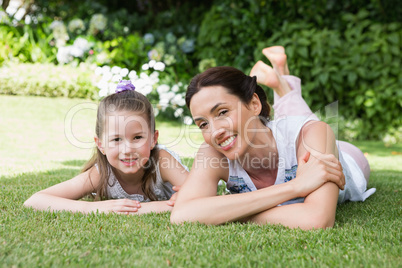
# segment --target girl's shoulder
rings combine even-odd
[[[167,148],[166,146],[162,145],[157,145],[158,149],[159,149],[158,164],[159,168],[162,166],[163,169],[164,164],[171,163],[178,163],[187,171],[188,171],[188,167],[184,164],[183,165],[182,160],[180,156],[175,152]]]

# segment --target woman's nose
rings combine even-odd
[[[223,137],[224,137],[226,131],[222,123],[223,122],[215,122],[212,124],[211,131],[211,136],[214,142],[217,143],[217,139],[218,140]]]

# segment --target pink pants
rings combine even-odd
[[[280,98],[274,91],[274,103],[273,107],[274,111],[274,118],[276,119],[287,116],[305,116],[315,120],[319,120],[317,116],[313,113],[307,104],[304,100],[301,93],[301,80],[297,77],[289,75],[283,75],[282,77],[287,81],[292,90],[291,92]],[[343,141],[339,141],[338,146],[339,146],[339,150],[348,154],[354,159],[362,171],[367,182],[369,178],[370,172],[370,167],[368,161],[362,152],[355,146],[349,143]]]

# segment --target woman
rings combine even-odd
[[[291,110],[281,109],[275,113],[278,119],[269,123],[270,111],[264,91],[256,83],[256,78],[245,75],[238,70],[230,67],[214,67],[193,78],[186,93],[186,101],[195,122],[201,129],[205,142],[198,151],[188,178],[181,189],[171,216],[171,222],[178,223],[186,221],[210,224],[220,224],[232,221],[281,224],[293,228],[311,229],[333,227],[337,201],[354,200],[364,200],[366,182],[361,170],[356,181],[361,184],[363,179],[365,183],[363,188],[356,194],[356,183],[350,169],[343,160],[343,153],[339,154],[334,134],[328,125],[314,117],[306,104],[293,96],[288,102],[297,105],[302,116],[293,115]],[[273,64],[273,69],[259,61],[253,69],[251,74],[257,76],[258,81],[274,89],[279,98],[295,95],[282,75],[288,74],[284,49],[279,46],[263,50]],[[227,187],[234,195],[216,196],[217,184],[221,179],[227,182]],[[339,192],[339,188],[344,190],[345,180],[344,172],[347,180],[345,191]],[[292,115],[285,117],[283,113],[288,112]],[[338,159],[339,155],[344,168]]]

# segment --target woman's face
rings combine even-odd
[[[194,120],[197,125],[201,130],[205,142],[232,160],[244,155],[253,144],[253,140],[258,128],[262,126],[258,116],[261,110],[261,104],[256,94],[249,104],[245,105],[237,96],[229,93],[228,90],[221,86],[211,86],[202,88],[191,98],[190,110]]]

